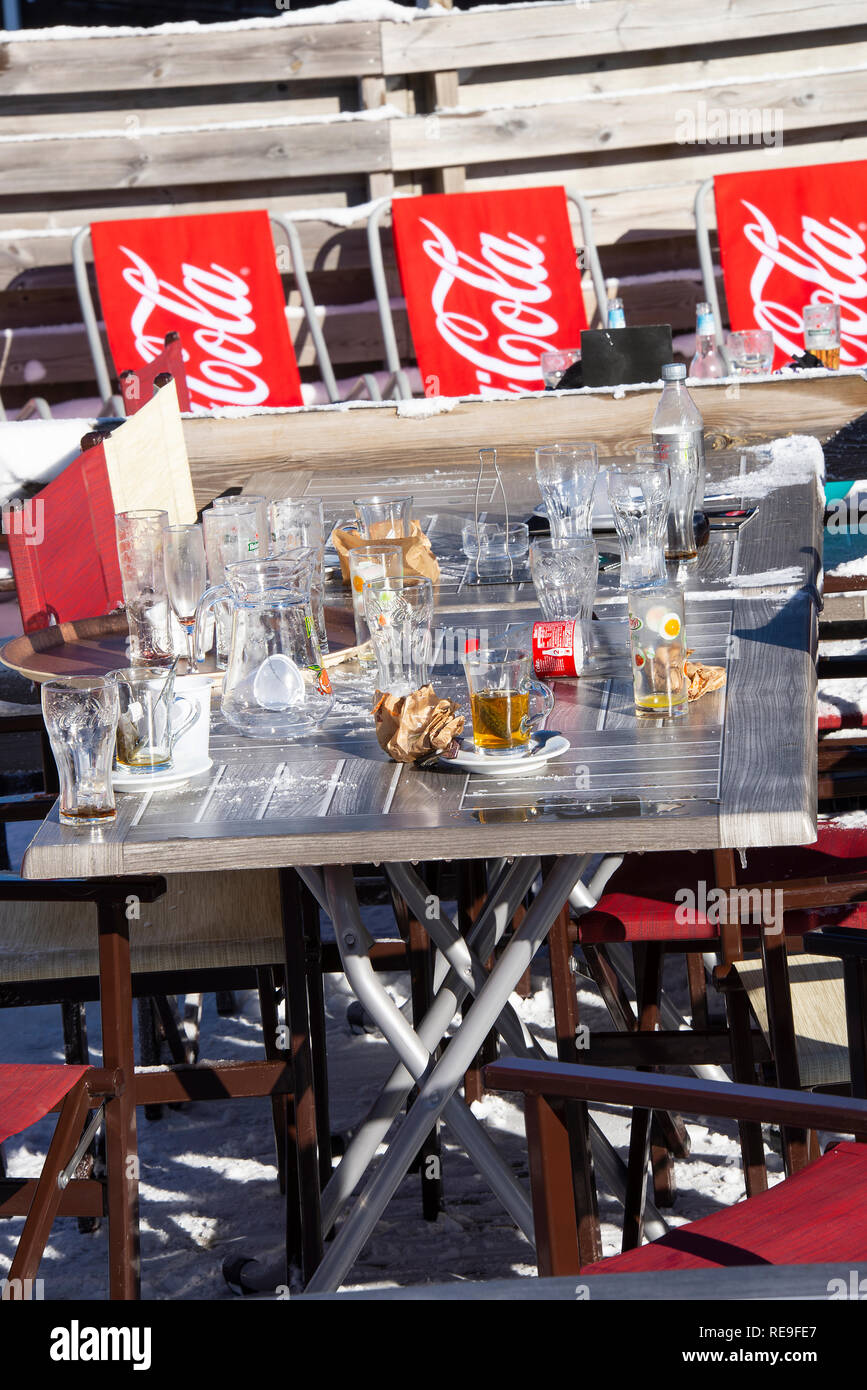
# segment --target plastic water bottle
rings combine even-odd
[[[684,449],[691,447],[696,450],[698,465],[693,509],[701,508],[704,499],[705,475],[704,423],[702,415],[685,386],[686,370],[685,365],[672,363],[662,367],[664,388],[653,417],[652,426],[652,437],[655,455],[658,461],[671,469],[676,469],[680,458],[684,457]]]
[[[696,352],[691,361],[689,375],[694,378],[705,379],[714,379],[725,377],[728,373],[726,363],[717,345],[714,314],[709,303],[701,302],[696,307]]]
[[[625,314],[622,297],[611,297],[608,302],[607,323],[607,328],[621,328],[626,326]]]

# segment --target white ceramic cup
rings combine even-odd
[[[177,740],[174,746],[172,761],[173,769],[178,770],[188,766],[198,766],[207,761],[209,754],[211,696],[214,685],[212,678],[202,675],[184,675],[175,677],[174,694],[182,697],[200,710],[200,716]]]

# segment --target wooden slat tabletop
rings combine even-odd
[[[685,577],[688,643],[701,661],[727,666],[727,686],[691,706],[683,719],[651,726],[634,718],[623,599],[614,573],[601,576],[595,633],[606,658],[598,676],[554,683],[556,704],[547,726],[568,736],[571,749],[533,774],[500,777],[471,775],[451,765],[423,771],[395,764],[378,748],[370,714],[372,679],[352,666],[334,669],[335,708],[315,741],[280,745],[239,736],[218,720],[211,730],[212,769],[175,790],[118,794],[118,820],[101,831],[80,832],[60,826],[55,807],[25,854],[26,877],[197,870],[306,864],[485,857],[514,854],[750,846],[810,842],[816,835],[816,577],[821,561],[821,508],[816,483],[807,479],[758,497],[758,514],[738,533],[714,533]],[[464,631],[482,628],[494,637],[510,622],[528,621],[539,613],[531,583],[474,585],[457,553],[444,565],[437,619],[444,658],[433,673],[437,689],[467,704],[459,668],[447,656],[460,653]],[[715,457],[710,472],[715,482],[744,473],[743,498],[751,500],[750,479],[768,469],[766,456]],[[452,479],[432,497],[443,516],[465,514],[467,480]],[[538,496],[519,467],[507,469],[510,504],[525,515]],[[329,493],[329,507],[347,514],[360,480],[348,472]],[[381,491],[399,491],[408,479],[381,474],[374,481]],[[312,474],[292,477],[292,491],[311,486]],[[249,490],[262,488],[261,474]]]

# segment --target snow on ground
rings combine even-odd
[[[279,1254],[283,1214],[277,1187],[270,1103],[262,1099],[165,1109],[160,1121],[150,1122],[138,1111],[141,1167],[143,1295],[147,1299],[232,1299],[220,1273],[223,1258],[243,1252],[262,1257]],[[534,1276],[534,1252],[444,1129],[443,1173],[445,1210],[433,1224],[422,1219],[418,1176],[406,1176],[347,1280],[346,1288]],[[352,1031],[345,1014],[352,996],[342,975],[325,977],[331,1115],[333,1131],[346,1137],[373,1101],[392,1066],[393,1056],[379,1033]],[[678,1199],[667,1219],[678,1225],[741,1199],[743,1187],[735,1125],[714,1120],[690,1123],[693,1151],[689,1161],[677,1165]],[[81,1235],[73,1218],[56,1222],[40,1272],[47,1298],[80,1301],[106,1297],[106,1228]],[[0,1010],[0,1061],[57,1061],[63,1058],[59,1007]],[[206,996],[202,1038],[202,1059],[248,1059],[262,1054],[257,996],[240,994],[238,1016],[220,1019],[211,996]],[[520,1179],[527,1182],[527,1159],[521,1110],[510,1097],[491,1095],[473,1108]],[[520,1014],[554,1055],[550,986],[544,954],[537,959],[533,995],[517,1004]],[[50,1118],[5,1144],[9,1174],[37,1175],[54,1124]],[[625,1158],[629,1133],[624,1113],[607,1107],[595,1113],[601,1125]],[[592,1028],[610,1026],[594,988],[581,979],[579,999],[582,1020]],[[619,1207],[604,1193],[601,1202],[606,1254],[618,1249]],[[682,957],[672,956],[668,966],[671,997],[682,1011],[688,1008]],[[0,1222],[0,1276],[7,1271],[22,1221]],[[365,921],[375,934],[394,933],[388,908],[364,908]],[[98,1007],[87,1010],[92,1061],[101,1057]],[[398,1005],[406,1001],[405,977],[393,975],[388,985]],[[13,828],[19,852],[28,838],[26,827]],[[771,1171],[780,1172],[779,1158],[770,1153]]]

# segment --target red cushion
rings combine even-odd
[[[708,895],[715,884],[713,857],[710,851],[691,853],[659,853],[627,855],[595,908],[578,919],[578,941],[590,944],[619,941],[665,940],[710,943],[719,941],[719,926],[700,911],[702,899],[698,884],[703,881]],[[787,912],[784,925],[786,934],[797,936],[827,925],[867,928],[867,829],[839,827],[833,822],[819,827],[817,840],[809,846],[748,850],[746,869],[736,865],[738,885],[746,888],[774,881],[846,875],[865,875],[865,902],[827,908]],[[695,892],[696,912],[687,914],[676,896],[685,887]]]
[[[761,1264],[775,1265],[861,1261],[867,1258],[867,1144],[841,1143],[826,1155],[791,1178],[750,1199],[679,1228],[638,1249],[602,1260],[581,1270],[583,1275]]]
[[[12,1135],[19,1133],[45,1116],[73,1087],[90,1068],[86,1065],[69,1065],[1,1064],[0,1069],[0,1143]]]

